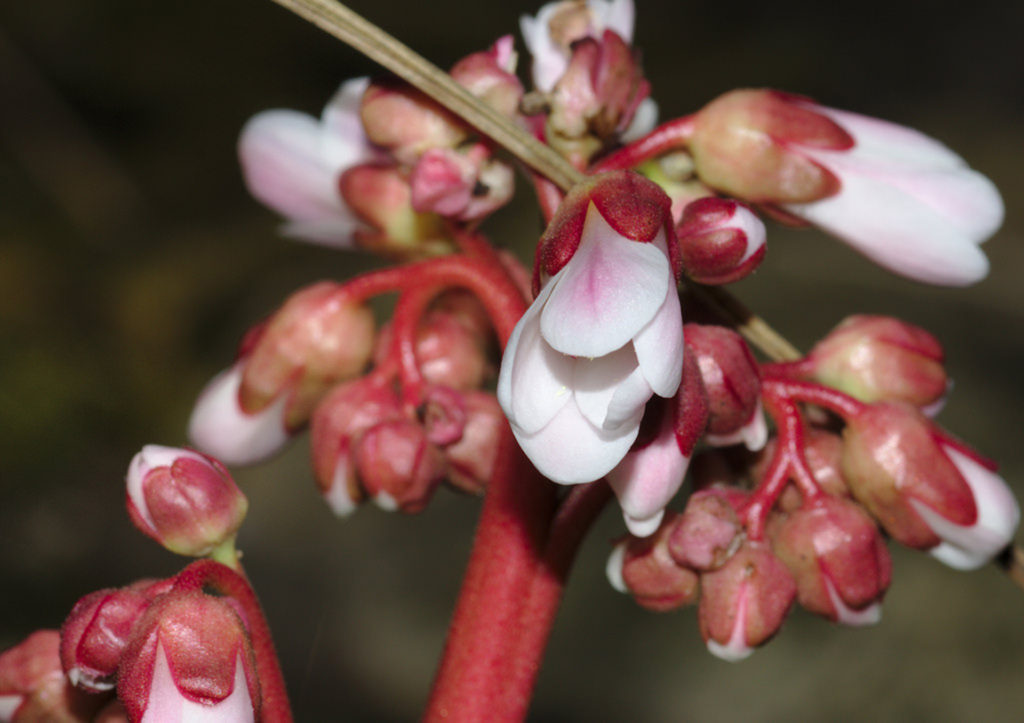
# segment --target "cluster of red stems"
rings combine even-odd
[[[772,91],[734,91],[691,116],[654,127],[648,86],[631,46],[632,5],[599,1],[550,4],[522,24],[534,61],[534,91],[527,94],[516,75],[511,36],[457,63],[450,74],[471,93],[551,146],[589,177],[567,195],[537,172],[530,175],[547,225],[533,272],[491,245],[478,226],[513,195],[514,170],[491,141],[420,92],[394,79],[347,82],[319,120],[285,110],[260,115],[245,129],[239,151],[252,194],[287,218],[286,234],[320,243],[364,249],[400,263],[344,281],[322,281],[301,289],[243,337],[236,362],[201,395],[189,428],[194,450],[148,446],[132,461],[127,480],[127,510],[138,528],[174,553],[201,558],[173,577],[89,593],[74,606],[61,631],[40,631],[0,656],[0,721],[291,720],[270,633],[233,545],[249,504],[224,466],[264,460],[308,427],[315,483],[333,512],[347,515],[367,500],[386,510],[421,512],[442,484],[488,499],[427,717],[507,719],[522,716],[572,552],[613,488],[632,533],[617,543],[607,565],[611,583],[651,610],[697,604],[700,630],[712,653],[739,660],[776,633],[795,603],[836,623],[875,623],[892,574],[886,536],[962,569],[981,565],[1006,546],[1017,524],[1017,506],[989,462],[932,422],[949,387],[941,346],[928,332],[888,316],[852,316],[841,323],[800,360],[758,362],[742,337],[727,325],[680,322],[678,283],[689,314],[713,314],[685,289],[745,278],[764,258],[764,228],[754,209],[788,223],[820,225],[896,272],[939,283],[966,283],[976,239],[949,245],[949,258],[897,238],[878,242],[834,228],[827,206],[861,191],[842,154],[872,146],[871,121]],[[651,313],[621,332],[618,308],[632,305],[638,277],[659,283]],[[591,321],[620,336],[602,367],[595,340],[565,341]],[[882,124],[883,143],[939,153],[911,131]],[[390,320],[379,328],[367,302],[384,294],[398,294]],[[688,469],[691,491],[679,511],[665,511]],[[586,443],[608,457],[589,472]],[[519,451],[516,439],[539,470],[572,491],[543,479]],[[531,389],[547,383],[554,391],[534,403]],[[663,324],[662,339],[649,340],[651,324]],[[948,225],[925,214],[916,224]]]

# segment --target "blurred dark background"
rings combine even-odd
[[[233,147],[243,121],[264,107],[292,107],[316,114],[342,79],[376,70],[354,52],[266,0],[145,2],[55,0],[0,4],[0,579],[0,649],[38,628],[57,626],[81,594],[144,576],[171,575],[184,564],[133,530],[123,509],[123,475],[130,457],[145,443],[181,444],[191,403],[204,382],[228,363],[241,333],[298,286],[327,276],[343,278],[375,261],[281,240],[274,216],[246,196]],[[1009,484],[1024,495],[1020,404],[1024,400],[1021,271],[1024,267],[1024,55],[1019,51],[1024,4],[982,0],[948,13],[919,2],[640,2],[636,36],[664,118],[689,112],[730,87],[771,85],[922,129],[953,147],[1000,186],[1007,204],[1006,226],[987,247],[994,271],[984,283],[966,290],[935,289],[896,279],[818,233],[770,229],[770,253],[760,272],[737,289],[744,300],[803,348],[849,312],[894,312],[933,331],[945,343],[956,390],[940,420],[1000,462]],[[618,515],[607,513],[586,544],[566,597],[530,716],[535,721],[1020,720],[1024,709],[1024,595],[992,567],[968,575],[948,570],[922,554],[893,549],[896,571],[881,625],[867,630],[839,629],[797,611],[777,639],[739,666],[722,663],[703,650],[692,609],[662,616],[644,612],[604,583],[605,542],[621,532]],[[252,503],[239,543],[275,630],[298,720],[414,720],[425,698],[469,546],[478,501],[442,491],[425,514],[404,518],[369,509],[336,521],[314,491],[302,437],[285,456],[237,475]],[[536,9],[532,3],[356,1],[352,6],[443,66],[517,28],[518,14]],[[540,229],[525,183],[522,206],[499,213],[488,226],[499,242],[527,254]]]

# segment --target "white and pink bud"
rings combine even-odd
[[[963,285],[975,282],[987,275],[988,261],[978,246],[1001,226],[1004,210],[999,193],[987,178],[969,168],[964,160],[936,140],[914,130],[879,120],[818,105],[805,98],[769,90],[735,90],[718,98],[698,113],[690,146],[701,179],[710,186],[750,202],[776,205],[784,213],[815,225],[845,241],[879,265],[913,279],[944,285]]]
[[[740,280],[756,269],[764,258],[766,235],[764,224],[747,206],[731,199],[708,197],[696,200],[688,204],[676,229],[678,241],[679,261],[686,276],[701,284],[725,284]]]
[[[891,581],[891,559],[876,524],[860,505],[852,501],[825,495],[821,496],[788,515],[772,529],[772,549],[796,578],[798,600],[803,607],[833,621],[849,625],[865,625],[877,623],[881,615],[881,601]]]
[[[324,281],[294,293],[277,312],[244,338],[236,364],[211,381],[199,396],[189,424],[189,435],[195,446],[228,464],[246,464],[261,460],[277,452],[289,438],[307,422],[314,407],[332,386],[360,373],[371,357],[375,335],[373,314],[365,305],[352,299],[341,284]]]
[[[350,514],[366,496],[360,484],[354,455],[359,442],[366,431],[379,423],[403,418],[401,403],[391,384],[383,384],[371,377],[361,379],[339,385],[318,405],[311,422],[311,450],[314,478],[322,496],[335,514],[342,516]]]
[[[217,460],[189,450],[147,444],[131,461],[127,475],[127,506],[129,515],[136,527],[172,552],[190,556],[204,556],[234,538],[245,517],[248,507],[247,499],[235,483],[227,469]]]
[[[423,153],[413,166],[409,179],[412,207],[418,213],[432,213],[462,221],[478,220],[488,215],[508,202],[514,193],[514,173],[508,165],[494,158],[490,150],[482,144],[473,144],[456,149],[446,148],[432,148]]]
[[[514,49],[514,40],[512,35],[505,35],[497,40],[488,50],[474,53],[457,62],[451,69],[450,74],[458,83],[504,115],[516,116],[524,90],[522,84],[516,75],[517,55]]]
[[[244,127],[239,140],[238,151],[246,187],[255,198],[287,219],[283,231],[286,235],[332,246],[349,247],[359,223],[338,192],[338,178],[346,168],[369,161],[377,155],[365,136],[358,114],[360,101],[369,79],[360,78],[345,82],[327,105],[320,120],[293,110],[269,110],[254,116]]]
[[[778,632],[790,609],[796,595],[796,583],[786,567],[763,542],[747,541],[720,567],[700,575],[701,597],[698,609],[698,618],[702,635],[710,652],[724,660],[735,662],[748,657],[756,647],[766,642]]]
[[[1003,479],[963,448],[956,448],[918,409],[903,403],[877,403],[868,406],[847,421],[844,437],[843,467],[845,476],[853,494],[872,514],[892,537],[910,547],[925,549],[942,562],[957,569],[974,569],[988,562],[1012,540],[1020,518],[1019,506]]]
[[[146,610],[134,629],[131,642],[123,654],[118,674],[117,693],[130,719],[142,723],[170,723],[188,721],[255,721],[259,719],[261,696],[252,647],[244,622],[226,598],[215,597],[199,592],[175,592],[162,595]]]
[[[675,524],[675,516],[670,514],[656,533],[642,538],[630,536],[621,541],[615,546],[606,566],[606,571],[609,581],[616,590],[632,594],[638,604],[645,608],[660,612],[672,610],[697,602],[699,590],[699,577],[697,573],[678,564],[669,554],[667,540]]]
[[[742,540],[742,526],[736,510],[736,500],[725,494],[719,488],[695,491],[690,497],[684,510],[675,524],[668,541],[668,552],[678,564],[700,571],[709,571],[721,567],[738,548]]]
[[[157,596],[169,590],[173,582],[144,580],[122,588],[100,590],[86,595],[77,602],[62,626],[61,633],[60,656],[64,672],[72,685],[93,693],[111,691],[116,683],[116,676],[121,657],[130,641],[134,624]]]
[[[868,315],[856,315],[847,318],[816,344],[800,367],[806,368],[808,378],[837,389],[864,402],[889,401],[902,401],[926,410],[941,406],[950,384],[944,365],[944,352],[938,341],[925,330],[892,317]]]
[[[355,449],[354,462],[359,479],[367,495],[377,506],[387,511],[418,512],[425,508],[444,477],[445,463],[442,453],[427,437],[425,430],[420,424],[408,419],[395,419],[375,424],[361,436]]]
[[[549,93],[568,68],[573,43],[586,38],[599,38],[606,29],[613,31],[627,44],[632,41],[635,13],[632,0],[590,0],[583,2],[569,0],[549,3],[541,8],[535,17],[526,15],[521,16],[520,25],[525,44],[532,57],[532,76],[535,87],[542,92]]]
[[[109,700],[107,696],[87,693],[72,686],[62,670],[60,655],[60,634],[54,630],[40,630],[33,633],[19,644],[0,653],[0,720],[4,723],[35,723],[41,721],[53,721],[61,723],[90,723],[98,709]]]
[[[412,166],[423,153],[432,148],[454,148],[468,137],[468,129],[460,120],[428,97],[402,81],[394,80],[375,80],[365,91],[359,111],[366,134],[371,142],[389,151],[402,165]]]
[[[695,357],[707,395],[709,408],[706,441],[714,445],[723,446],[743,442],[752,452],[761,449],[767,440],[767,428],[760,402],[761,380],[758,366],[748,346],[736,332],[721,326],[688,323],[685,327],[687,352]]]
[[[597,175],[569,193],[540,241],[534,278],[541,291],[515,328],[504,353],[496,394],[525,453],[542,473],[561,484],[586,483],[604,476],[621,461],[636,439],[647,401],[654,395],[671,398],[677,391],[682,374],[683,336],[679,300],[669,255],[672,232],[668,198],[655,184],[633,173]]]

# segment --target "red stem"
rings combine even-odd
[[[846,420],[859,414],[866,405],[858,400],[835,389],[808,382],[779,379],[767,377],[763,380],[762,391],[766,398],[772,397],[817,405],[831,411]]]
[[[175,588],[183,590],[201,590],[205,587],[210,587],[219,593],[232,598],[239,603],[246,614],[262,697],[260,720],[266,723],[290,723],[293,719],[289,704],[283,675],[280,668],[269,627],[257,597],[245,577],[222,564],[211,560],[197,560],[180,572],[176,579]]]
[[[634,168],[648,160],[669,151],[686,147],[694,132],[696,115],[691,115],[666,122],[641,138],[625,146],[600,160],[592,166],[589,173],[596,173],[615,170],[622,170]]]

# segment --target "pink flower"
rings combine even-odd
[[[371,144],[367,141],[359,116],[360,101],[368,83],[367,77],[346,81],[327,104],[320,119],[292,110],[277,109],[261,112],[248,121],[240,136],[238,150],[245,182],[253,197],[288,219],[282,230],[286,235],[330,246],[348,247],[359,222],[342,199],[338,187],[339,176],[347,168],[372,159],[374,155]]]
[[[498,398],[525,453],[542,473],[560,484],[590,483],[606,474],[622,460],[636,438],[647,401],[655,394],[666,398],[675,394],[681,379],[683,340],[680,306],[667,248],[666,233],[670,233],[669,200],[655,185],[632,174],[608,175],[569,195],[542,240],[539,269],[549,272],[557,268],[514,330],[504,354],[497,390]]]

